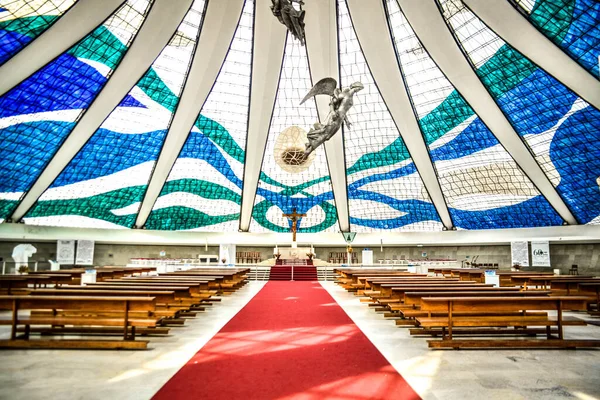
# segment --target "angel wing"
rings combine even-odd
[[[328,77],[322,79],[316,83],[313,87],[303,99],[300,104],[300,105],[309,99],[317,95],[324,94],[331,96],[333,95],[334,91],[337,87],[337,82],[334,78]]]

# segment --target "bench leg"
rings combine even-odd
[[[11,334],[11,340],[15,340],[16,338],[17,329],[18,317],[18,300],[14,299],[16,300],[13,300],[12,319]]]
[[[123,340],[127,340],[128,338],[128,321],[129,305],[129,301],[125,301],[124,320],[124,327]]]
[[[453,302],[451,301],[449,302],[448,313],[448,339],[451,340],[452,340],[452,333],[453,317],[452,313],[453,309]]]
[[[557,318],[558,332],[558,336],[559,340],[563,340],[564,339],[563,332],[563,328],[562,317],[563,319],[562,310],[562,303],[559,299],[558,303]]]

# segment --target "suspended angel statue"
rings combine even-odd
[[[305,11],[301,9],[304,4],[303,0],[271,0],[272,4],[270,7],[274,16],[285,26],[287,27],[294,37],[300,41],[301,45],[305,45],[305,26],[304,21]],[[297,3],[299,6],[299,10],[295,9],[292,3]]]
[[[331,138],[341,127],[344,122],[349,129],[351,125],[348,119],[347,114],[350,109],[353,105],[353,95],[364,88],[362,82],[356,82],[344,89],[337,88],[337,81],[333,78],[324,78],[317,82],[304,98],[300,104],[317,95],[324,94],[331,96],[330,109],[324,123],[316,122],[307,134],[309,143],[306,143],[305,156],[306,158],[320,145]]]

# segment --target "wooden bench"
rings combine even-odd
[[[587,278],[579,276],[574,276],[569,279],[555,279],[550,282],[551,289],[555,294],[560,295],[566,295],[577,294],[579,289],[579,284],[586,283],[592,283],[600,282],[600,279],[596,278]]]
[[[385,315],[388,317],[403,317],[400,319],[396,320],[396,325],[405,326],[413,326],[418,324],[415,318],[419,317],[438,316],[446,316],[445,312],[437,312],[432,314],[422,310],[420,306],[422,297],[513,297],[536,296],[542,296],[550,294],[550,291],[541,291],[537,292],[527,291],[521,291],[516,288],[502,288],[490,287],[492,288],[470,289],[462,291],[436,291],[411,292],[406,292],[404,298],[404,303],[400,304],[391,304],[389,308],[393,312]],[[487,312],[486,315],[506,315],[506,312]],[[467,316],[470,312],[460,313]]]
[[[140,278],[131,278],[115,279],[107,280],[104,282],[112,283],[116,282],[127,283],[158,283],[167,285],[172,283],[181,284],[188,284],[191,286],[197,286],[198,291],[197,292],[209,290],[209,285],[211,281],[203,279],[202,280],[198,279],[171,278],[155,277],[142,277]]]
[[[111,290],[162,290],[175,291],[175,298],[189,298],[196,297],[193,295],[198,294],[198,285],[191,283],[179,283],[173,282],[163,283],[155,282],[157,283],[143,282],[126,282],[113,281],[109,282],[101,282],[86,284],[86,288],[104,289]],[[73,286],[63,287],[73,289]]]
[[[406,292],[425,291],[447,291],[466,290],[484,288],[489,287],[493,287],[493,285],[489,284],[474,283],[470,284],[466,284],[454,284],[450,285],[442,284],[428,284],[418,285],[414,284],[412,285],[392,286],[390,289],[391,293],[390,298],[395,298],[400,300],[400,302],[404,302],[404,295]]]
[[[583,282],[578,284],[579,293],[583,295],[591,294],[595,295],[595,300],[596,310],[594,311],[589,310],[591,314],[596,314],[600,313],[600,281],[595,282]]]
[[[498,274],[501,288],[502,287],[512,286],[516,285],[512,281],[512,277],[519,276],[524,276],[528,275],[530,276],[535,274],[537,276],[554,276],[553,272],[542,272],[520,271],[496,271],[496,276]]]
[[[413,285],[430,286],[430,285],[443,286],[461,286],[478,284],[474,282],[459,281],[458,279],[447,278],[427,278],[423,279],[419,278],[417,279],[391,281],[373,281],[373,287],[375,290],[380,292],[381,297],[390,297],[392,294],[392,288],[397,287],[401,287]]]
[[[135,341],[135,327],[156,327],[156,319],[150,318],[130,318],[130,312],[149,312],[155,310],[155,297],[109,297],[87,296],[20,296],[0,296],[0,309],[13,311],[11,317],[7,319],[0,319],[0,324],[11,325],[11,335],[9,340],[0,340],[0,348],[37,348],[76,349],[80,348],[97,349],[146,349],[148,341]],[[122,341],[108,340],[29,340],[31,325],[56,325],[122,327],[123,337]],[[28,310],[74,311],[83,312],[120,312],[120,317],[107,317],[101,318],[83,315],[70,317],[61,315],[25,316],[19,315],[19,311]],[[17,339],[17,329],[19,325],[25,325],[25,334]]]
[[[520,297],[529,296],[540,296],[549,295],[552,291],[521,291],[517,288],[507,288],[488,287],[484,288],[470,288],[465,290],[445,291],[431,291],[405,292],[404,297],[404,307],[409,307],[414,309],[419,308],[423,297],[498,297],[507,296],[511,297],[516,296]]]
[[[442,340],[432,340],[428,342],[430,348],[500,348],[513,347],[558,348],[600,347],[600,340],[564,340],[563,326],[572,324],[585,325],[585,321],[563,318],[563,310],[586,310],[589,298],[584,296],[571,296],[549,297],[533,296],[527,297],[425,297],[421,299],[421,310],[430,313],[440,312],[447,313],[447,317],[429,317],[417,318],[419,325],[428,328],[442,328]],[[498,340],[494,339],[454,340],[452,334],[453,328],[458,327],[480,328],[503,327],[518,327],[541,326],[547,329],[547,340],[532,339],[526,340]],[[526,315],[531,311],[547,311],[552,310],[558,311],[556,318],[540,315]],[[486,316],[485,313],[496,312],[520,312],[524,315],[492,316]],[[558,339],[551,335],[551,326],[557,327]],[[455,313],[470,312],[474,316],[456,316]]]

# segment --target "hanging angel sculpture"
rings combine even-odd
[[[353,95],[364,88],[362,82],[354,82],[347,88],[341,89],[337,87],[337,81],[333,78],[324,78],[317,82],[304,98],[300,104],[313,97],[320,94],[325,94],[331,96],[330,109],[324,123],[315,123],[308,133],[307,137],[310,143],[306,143],[306,148],[304,154],[306,158],[320,145],[331,138],[341,127],[344,122],[349,129],[351,125],[348,119],[347,114],[350,109],[353,105]]]
[[[304,21],[305,11],[301,8],[304,4],[303,0],[271,0],[272,4],[270,7],[273,14],[283,25],[287,27],[294,37],[304,46],[305,42],[305,26]],[[299,6],[299,10],[295,9],[292,3],[297,3]]]

